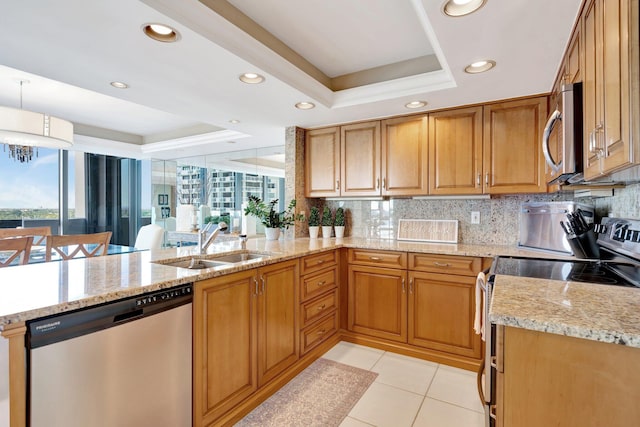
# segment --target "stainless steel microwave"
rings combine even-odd
[[[583,179],[583,151],[582,110],[582,83],[564,84],[556,99],[557,104],[548,119],[543,135],[542,147],[545,160],[551,171],[549,184],[578,182]]]

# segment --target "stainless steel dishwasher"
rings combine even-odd
[[[113,302],[102,305],[28,322],[27,344],[28,380],[28,420],[31,427],[57,427],[190,426],[192,422],[192,380],[192,285],[190,284]]]

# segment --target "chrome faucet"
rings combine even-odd
[[[242,234],[238,236],[240,237],[239,238],[241,243],[241,248],[242,250],[246,250],[246,246],[248,238],[246,234]]]
[[[213,224],[209,223],[199,231],[198,236],[198,245],[200,254],[204,254],[211,243],[215,240],[218,235],[220,231],[226,231],[228,227],[225,222],[220,222],[215,230],[207,237],[207,233]]]

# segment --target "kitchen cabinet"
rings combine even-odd
[[[307,131],[305,137],[305,195],[308,197],[336,197],[340,196],[340,127],[331,127],[329,128],[317,129]]]
[[[511,327],[498,326],[504,333],[503,344],[497,353],[498,379],[497,408],[498,424],[505,427],[554,426],[572,427],[595,426],[624,427],[640,425],[640,407],[637,403],[640,399],[640,372],[637,368],[640,358],[640,349],[618,344],[606,343]]]
[[[454,256],[432,255],[410,253],[409,261],[408,343],[414,345],[478,359],[482,359],[482,345],[480,337],[472,329],[474,316],[476,275],[482,268],[481,258]]]
[[[623,0],[615,1],[593,0],[586,3],[581,17],[584,49],[582,69],[584,82],[584,175],[587,180],[594,179],[633,164],[637,159],[640,144],[637,127],[638,105],[638,0]]]
[[[341,174],[340,196],[379,196],[381,192],[380,184],[381,164],[381,154],[380,121],[376,121],[340,126],[341,144],[341,159],[340,168]]]
[[[429,194],[440,195],[463,194],[481,194],[483,190],[482,179],[482,117],[482,106],[442,111],[429,114],[429,136],[428,140],[429,154]]]
[[[423,115],[351,124],[331,128],[310,130],[306,136],[305,159],[305,196],[310,197],[340,197],[387,196],[400,195],[405,196],[426,194],[428,178],[427,116]]]
[[[194,296],[194,387],[193,391],[194,407],[194,426],[209,425],[222,415],[233,408],[296,361],[299,355],[298,330],[298,260],[293,260],[270,265],[260,268],[196,282]]]
[[[357,249],[348,249],[348,331],[395,342],[408,344],[407,349],[423,348],[447,358],[463,357],[467,360],[479,361],[482,357],[482,342],[472,329],[475,304],[475,277],[482,268],[483,262],[482,258],[437,255]]]
[[[398,252],[387,252],[356,249],[349,249],[348,284],[348,329],[354,332],[400,342],[406,342],[407,336],[406,253]]]
[[[483,111],[484,120],[483,133],[483,159],[484,193],[493,194],[526,193],[537,193],[546,192],[545,165],[541,147],[542,136],[547,116],[547,97],[535,97],[486,105]]]
[[[381,195],[392,196],[404,196],[425,195],[428,191],[428,119],[427,115],[421,115],[382,120],[382,172]]]
[[[256,270],[250,270],[212,279],[196,282],[193,301],[194,324],[193,335],[194,362],[193,391],[193,421],[195,426],[204,426],[209,424],[253,393],[258,388],[256,358],[257,341],[256,290]]]
[[[325,252],[306,256],[301,259],[300,296],[300,354],[303,355],[319,345],[337,332],[339,324],[339,297],[338,250]]]

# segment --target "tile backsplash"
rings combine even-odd
[[[520,205],[527,201],[558,201],[573,200],[572,193],[544,195],[536,194],[501,196],[490,199],[428,199],[424,200],[402,199],[395,199],[379,201],[325,201],[332,210],[340,206],[347,210],[347,224],[346,235],[355,237],[393,239],[397,237],[398,219],[451,219],[459,221],[459,243],[482,244],[513,245],[518,243]],[[622,189],[615,189],[615,196],[595,199],[577,199],[582,203],[595,205],[598,217],[609,215],[620,217],[640,219],[640,184],[635,184]],[[471,211],[480,211],[480,224],[471,224]]]

